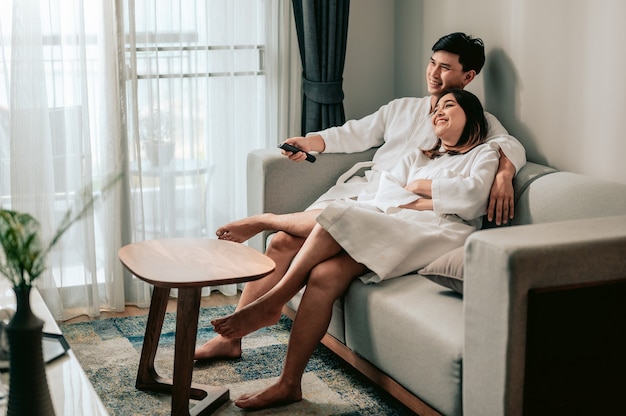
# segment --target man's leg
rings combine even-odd
[[[319,264],[339,254],[343,249],[326,230],[319,225],[316,225],[293,260],[283,278],[267,293],[229,316],[211,321],[217,333],[228,338],[239,338],[260,328],[276,323],[280,317],[282,306],[306,284],[310,271]]]
[[[353,279],[367,271],[366,267],[361,264],[357,263],[344,252],[335,257],[318,265],[312,270],[292,327],[283,372],[276,383],[260,391],[242,396],[235,401],[236,406],[246,409],[257,409],[287,404],[301,400],[302,396],[301,383],[302,376],[310,357],[327,330],[331,318],[333,302],[345,292]]]
[[[287,214],[283,216],[273,216],[274,222],[268,225],[283,227],[285,232],[278,232],[271,240],[265,253],[276,262],[276,268],[273,273],[259,280],[248,282],[245,286],[237,306],[237,310],[247,305],[266,293],[281,280],[293,258],[301,247],[306,237],[315,224],[315,219],[320,210],[313,210],[292,214]],[[242,349],[240,338],[228,339],[218,335],[195,350],[194,359],[201,360],[223,358],[240,358]],[[227,227],[227,229],[235,229],[239,226]],[[257,217],[265,218],[262,216],[254,216],[250,219]],[[307,235],[297,236],[304,233]]]

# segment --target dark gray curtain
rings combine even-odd
[[[345,114],[343,104],[344,95],[342,85],[347,38],[349,7],[349,0],[292,0],[296,27],[303,70],[302,134],[343,124],[345,120]]]

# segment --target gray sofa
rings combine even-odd
[[[332,320],[324,344],[419,415],[464,415],[468,416],[558,414],[610,414],[624,407],[620,399],[626,389],[626,238],[626,186],[529,163],[515,176],[516,214],[511,226],[480,230],[470,236],[463,249],[456,254],[456,262],[443,258],[444,270],[416,273],[369,286],[355,280],[344,297],[335,303]],[[263,212],[284,213],[303,210],[357,161],[369,160],[376,149],[354,154],[320,154],[315,164],[291,162],[274,149],[252,151],[248,156],[248,207],[250,215]],[[269,234],[264,233],[249,243],[263,252]],[[293,317],[301,296],[297,296],[286,305],[285,312]],[[449,274],[457,273],[456,291],[442,285]]]

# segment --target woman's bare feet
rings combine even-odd
[[[267,223],[265,221],[270,214],[260,214],[229,223],[218,228],[215,235],[220,239],[236,242],[244,242],[260,232],[266,230]]]
[[[240,338],[235,338],[231,339],[225,338],[218,334],[217,336],[208,341],[204,344],[196,349],[194,355],[194,360],[206,360],[229,359],[236,359],[240,358],[242,353],[241,340]]]
[[[281,306],[276,308],[264,302],[255,301],[231,315],[211,321],[215,331],[223,337],[231,339],[239,339],[248,334],[263,327],[277,323],[281,315]]]
[[[266,408],[285,405],[302,400],[302,395],[301,386],[291,387],[285,385],[279,381],[279,382],[263,390],[242,396],[235,400],[235,405],[243,409],[253,410]]]

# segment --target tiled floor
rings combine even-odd
[[[138,316],[148,314],[149,308],[139,308],[135,306],[127,305],[124,312],[102,312],[98,318],[91,318],[85,315],[74,318],[64,322],[65,323],[72,323],[104,319],[115,317]],[[236,304],[239,298],[240,293],[234,296],[226,296],[217,291],[213,291],[210,296],[201,298],[201,307],[221,306],[231,304]],[[176,311],[177,300],[176,298],[171,298],[168,303],[167,311]]]

